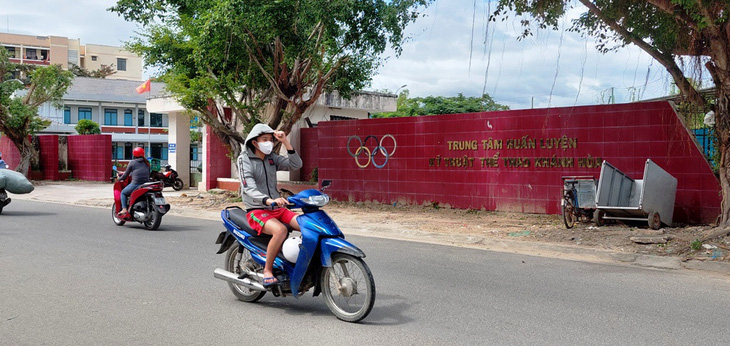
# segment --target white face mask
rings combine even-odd
[[[266,155],[270,154],[272,151],[274,146],[273,142],[269,141],[264,141],[266,142],[258,142],[258,146],[259,150],[263,152]]]

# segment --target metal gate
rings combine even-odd
[[[197,187],[202,180],[202,154],[199,149],[198,145],[191,145],[190,150],[190,164],[189,168],[190,176],[190,180],[189,185],[192,187]]]

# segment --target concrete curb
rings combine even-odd
[[[439,233],[405,229],[395,233],[374,227],[364,227],[360,224],[338,221],[340,228],[353,235],[410,241],[440,245],[453,246],[544,257],[599,263],[623,264],[665,270],[688,270],[709,272],[730,275],[730,263],[723,262],[694,260],[684,261],[677,257],[649,255],[614,251],[585,247],[526,241],[465,235]],[[88,184],[96,190],[69,200],[69,193],[56,185],[41,186],[41,191],[27,195],[12,195],[16,199],[100,208],[110,208],[112,204],[111,196],[106,198],[98,197],[107,193],[111,194],[111,186],[107,184]],[[218,220],[221,213],[187,207],[171,208],[170,215],[212,220]],[[184,193],[197,194],[196,190],[180,191],[169,191],[165,190],[165,196],[179,196]],[[76,190],[86,184],[77,183],[66,185]]]

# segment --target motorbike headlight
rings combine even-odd
[[[329,202],[329,196],[327,195],[321,194],[323,195],[316,195],[310,196],[306,198],[300,198],[301,202],[308,205],[313,206],[321,207],[325,205]]]

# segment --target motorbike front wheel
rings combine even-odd
[[[172,186],[175,191],[179,191],[183,189],[184,185],[182,180],[178,178],[177,177],[174,181]]]
[[[322,290],[328,307],[338,319],[349,322],[356,322],[361,320],[369,314],[374,304],[376,294],[374,280],[371,271],[362,259],[346,254],[338,253],[333,255],[332,266],[324,268],[322,275]]]
[[[149,220],[144,222],[143,224],[146,229],[150,230],[154,230],[158,229],[161,223],[162,215],[157,210],[153,210],[152,212],[152,216]]]
[[[239,257],[238,258],[240,244],[237,241],[227,252],[225,258],[225,267],[227,271],[234,273],[240,276],[245,269],[255,272],[262,267],[254,261],[248,249],[244,248]],[[237,285],[228,281],[229,287],[233,293],[239,300],[247,302],[255,302],[261,299],[266,293],[266,291],[260,291],[252,290],[246,287]]]

